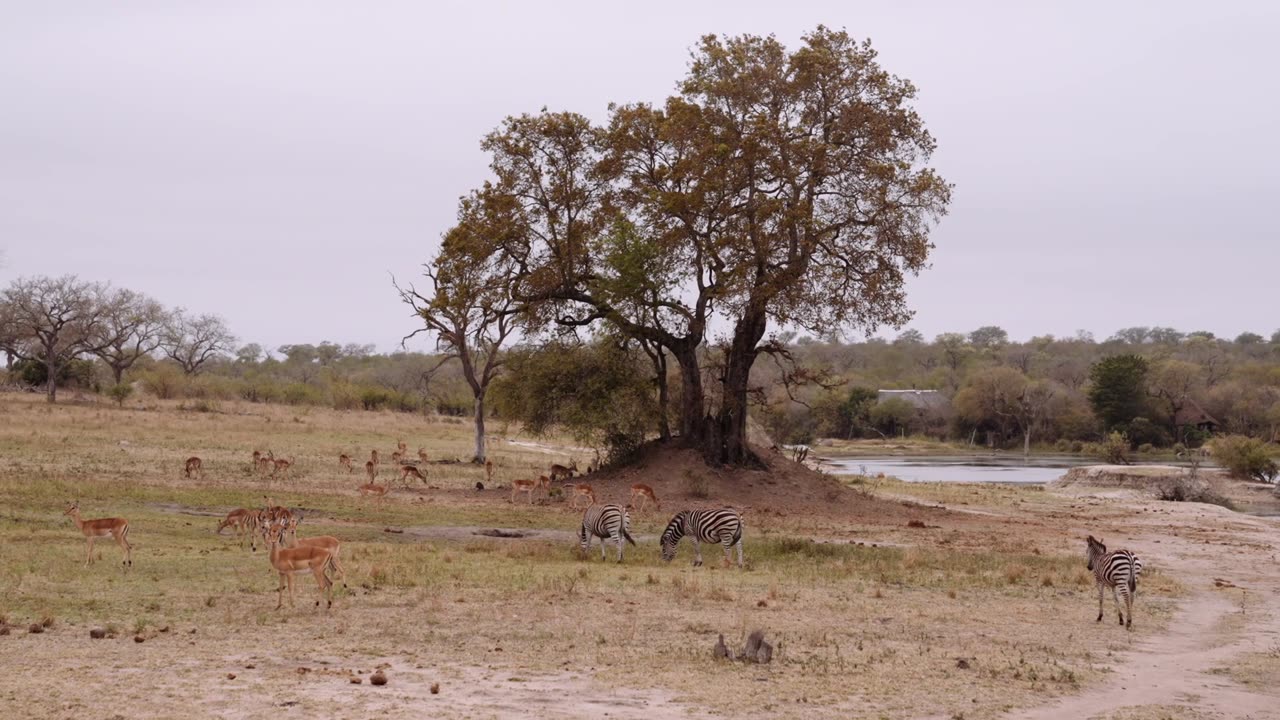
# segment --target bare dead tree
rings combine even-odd
[[[237,338],[230,331],[223,319],[215,315],[190,316],[183,309],[178,309],[171,316],[163,334],[160,347],[166,356],[179,364],[187,375],[196,375],[208,361],[222,355],[233,354]]]
[[[120,385],[124,373],[141,358],[154,352],[160,347],[168,319],[167,313],[160,303],[142,294],[121,288],[105,297],[102,306],[102,321],[99,326],[95,354],[111,369],[115,383]]]
[[[56,278],[40,277],[16,279],[0,297],[3,319],[0,323],[5,329],[0,335],[7,336],[5,351],[12,357],[43,362],[47,376],[46,389],[48,403],[56,402],[57,378],[64,366],[78,355],[95,352],[98,348],[105,288],[100,284],[81,281],[72,274]]]

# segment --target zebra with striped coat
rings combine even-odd
[[[618,553],[617,563],[623,561],[623,540],[634,546],[636,543],[629,533],[630,519],[627,509],[613,504],[606,505],[591,505],[585,510],[579,536],[581,549],[584,554],[588,553],[593,538],[600,538],[602,560],[606,560],[606,541],[611,540],[616,542]]]
[[[740,516],[736,511],[727,508],[711,510],[688,510],[680,512],[672,518],[661,537],[661,546],[662,558],[669,562],[674,558],[680,539],[687,535],[692,542],[695,550],[694,566],[701,566],[703,562],[700,546],[702,542],[713,543],[719,542],[723,547],[725,555],[724,563],[726,567],[730,564],[730,549],[736,546],[738,568],[743,567],[743,550],[742,541],[744,525]]]
[[[1104,593],[1105,588],[1112,588],[1119,617],[1119,623],[1131,629],[1133,604],[1137,588],[1137,580],[1141,572],[1142,564],[1135,554],[1127,550],[1108,552],[1105,544],[1091,535],[1087,539],[1087,567],[1093,574],[1097,585],[1099,610],[1096,621],[1101,622],[1103,615]]]

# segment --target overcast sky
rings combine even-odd
[[[390,287],[390,274],[412,279],[454,217],[457,199],[488,176],[478,140],[509,114],[567,108],[601,120],[609,102],[662,101],[684,73],[690,48],[702,34],[774,33],[789,46],[820,22],[873,40],[885,68],[919,86],[918,108],[940,146],[933,163],[956,188],[951,213],[936,230],[932,267],[910,285],[915,327],[928,336],[995,323],[1017,338],[1087,329],[1104,338],[1120,326],[1166,325],[1227,335],[1280,328],[1276,281],[1280,247],[1274,216],[1280,194],[1279,3],[1173,2],[956,3],[952,2],[440,2],[157,2],[3,2],[0,11],[0,284],[20,275],[72,273],[149,293],[166,304],[223,315],[245,343],[362,342],[390,351],[414,326]]]

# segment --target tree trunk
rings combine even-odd
[[[1030,452],[1031,430],[1028,426],[1024,431],[1024,456],[1029,457]]]
[[[116,385],[120,385],[122,382],[122,377],[124,370],[124,368],[120,366],[116,366],[112,365],[112,371],[114,379]]]
[[[46,359],[45,363],[46,369],[46,376],[47,402],[51,404],[56,403],[56,385],[57,367],[52,360]]]
[[[671,431],[668,417],[669,411],[669,392],[666,359],[664,352],[659,348],[655,363],[656,376],[655,380],[658,387],[659,423],[659,433],[661,440],[665,441],[671,439]]]
[[[474,413],[475,433],[475,449],[473,461],[479,463],[484,463],[486,459],[485,436],[485,418],[484,395],[483,391],[475,395]]]
[[[762,309],[748,308],[743,317],[736,323],[733,339],[726,354],[720,412],[704,450],[705,459],[711,464],[743,465],[756,459],[748,446],[746,438],[749,381],[751,369],[758,354],[758,345],[764,334],[767,324],[767,318]]]
[[[680,433],[682,441],[686,446],[697,447],[702,443],[705,433],[704,398],[696,346],[670,349],[680,367],[682,391],[680,414]]]

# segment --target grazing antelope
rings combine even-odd
[[[379,467],[376,463],[371,460],[365,463],[365,470],[370,483],[374,482],[378,473]]]
[[[310,572],[316,580],[322,598],[326,600],[328,609],[332,607],[332,581],[326,572],[333,567],[333,554],[323,547],[303,546],[292,548],[281,548],[284,527],[275,525],[267,534],[270,564],[280,575],[277,610],[283,606],[284,591],[287,586],[289,592],[290,606],[294,607],[293,575]],[[317,600],[316,605],[318,608],[321,602]]]
[[[574,473],[578,472],[578,468],[575,460],[571,460],[568,466],[553,463],[550,467],[550,477],[553,481],[558,479],[562,481],[568,479],[572,478]]]
[[[265,506],[262,512],[264,524],[269,523],[274,524],[284,522],[293,517],[293,513],[288,508],[281,506],[275,504],[273,499],[268,496],[264,496]]]
[[[271,473],[271,477],[274,478],[277,473],[283,474],[287,474],[293,465],[295,460],[292,457],[288,459],[273,459],[274,467]]]
[[[124,554],[123,564],[132,567],[131,554],[132,547],[128,540],[129,524],[127,520],[120,518],[106,518],[90,520],[83,520],[80,515],[78,501],[74,501],[65,511],[64,515],[70,516],[87,541],[86,565],[92,564],[93,560],[92,552],[95,540],[101,537],[112,537],[121,548]]]
[[[493,467],[494,467],[493,463],[491,459],[486,459],[484,464],[485,476],[486,477],[485,482],[491,484],[492,480]]]
[[[339,455],[339,466],[347,469],[350,474],[354,471],[354,465],[351,457],[344,453]]]
[[[274,467],[274,463],[269,455],[264,455],[255,450],[255,469],[260,474],[266,474]]]
[[[300,547],[311,546],[323,548],[329,551],[332,557],[332,566],[338,579],[345,580],[345,572],[339,563],[340,541],[336,538],[328,535],[299,538],[296,531],[301,518],[295,517],[288,520],[284,527],[289,537],[286,546],[291,547]]]
[[[397,464],[401,464],[403,456],[403,453],[398,450],[392,453],[392,457],[393,463]]]
[[[401,465],[401,477],[402,483],[411,477],[420,480],[424,483],[426,482],[424,475],[416,466],[404,464],[406,465]]]
[[[596,498],[592,486],[580,483],[573,486],[573,493],[568,506],[572,509],[576,509],[577,502],[578,498],[582,497],[589,500],[588,507],[592,505],[596,504]]]
[[[376,484],[371,480],[369,483],[359,486],[358,491],[362,496],[371,495],[381,498],[385,496],[389,490],[389,485],[380,485]]]
[[[420,447],[417,452],[419,462],[424,464],[429,461],[429,457],[424,448]]]
[[[191,479],[193,475],[198,474],[200,479],[203,479],[202,461],[199,457],[193,456],[185,460],[184,473],[186,478]]]
[[[510,502],[514,504],[516,494],[522,492],[528,495],[529,504],[532,504],[532,497],[535,492],[540,489],[549,490],[550,484],[550,480],[547,476],[543,475],[536,480],[513,480],[512,485],[511,497]]]
[[[636,483],[631,486],[631,495],[628,503],[636,507],[637,513],[641,512],[648,501],[652,501],[657,509],[661,509],[660,502],[651,486],[641,483]]]
[[[372,449],[370,457],[370,462],[375,465],[379,465],[380,463],[378,452],[376,449]]]

